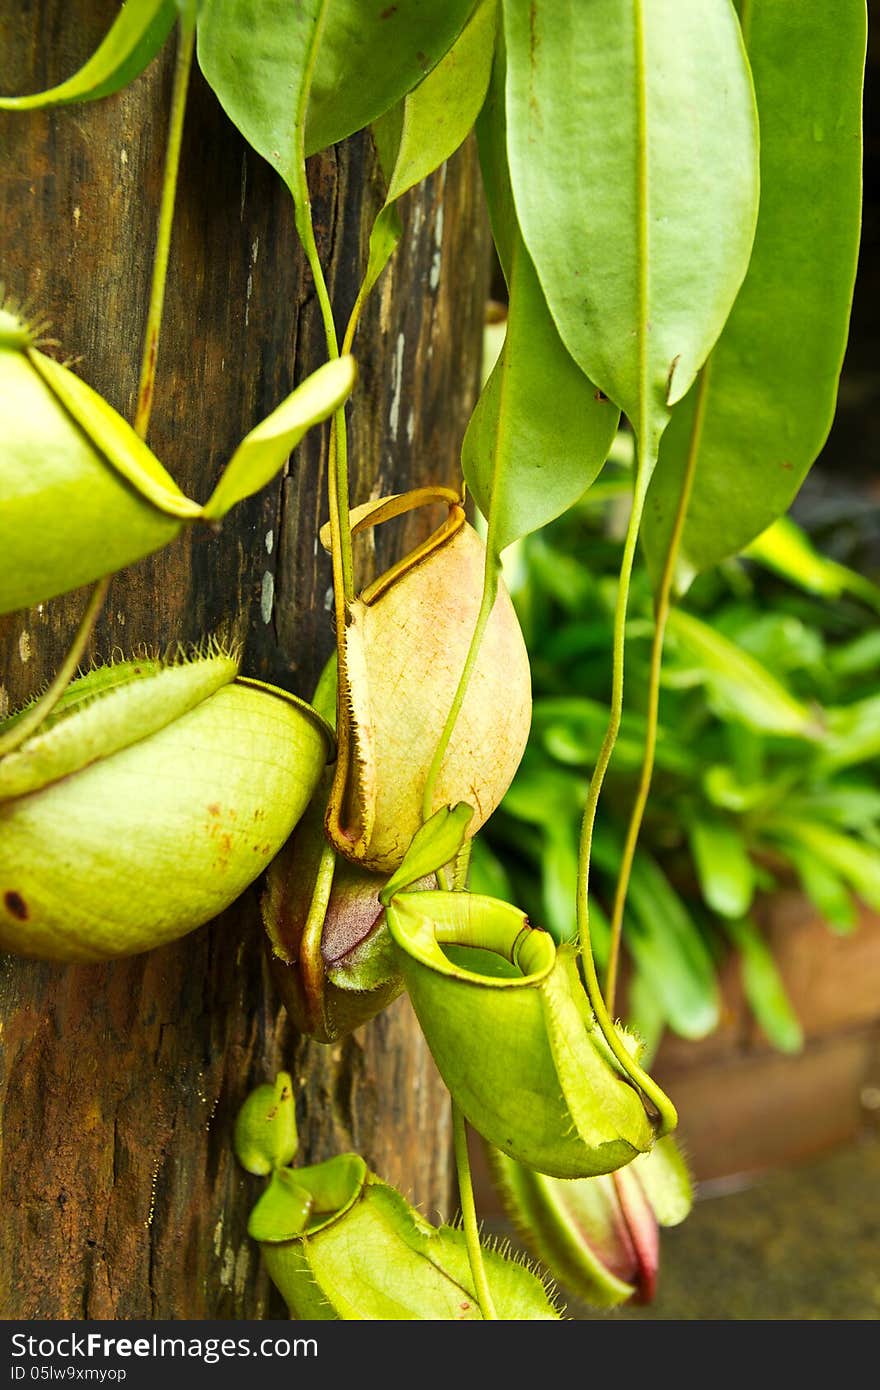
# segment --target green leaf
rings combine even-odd
[[[880,822],[880,787],[866,783],[847,782],[841,779],[833,783],[818,786],[785,798],[786,814],[811,820],[820,819],[845,829],[864,831],[874,824]]]
[[[297,1153],[298,1145],[292,1080],[289,1074],[281,1071],[273,1083],[259,1086],[246,1098],[236,1117],[234,1132],[234,1147],[238,1160],[247,1171],[259,1175],[265,1175],[292,1162]]]
[[[690,847],[705,902],[713,911],[726,918],[743,917],[751,905],[755,889],[755,874],[742,833],[731,822],[702,818],[690,827]]]
[[[822,746],[818,766],[825,772],[849,766],[863,764],[880,755],[880,695],[872,695],[848,705],[830,708],[826,711],[828,731]]]
[[[844,568],[821,554],[815,549],[805,532],[786,515],[779,517],[742,551],[745,558],[755,561],[809,592],[832,598],[838,598],[845,588],[842,572]]]
[[[203,510],[205,519],[220,519],[238,502],[258,491],[272,479],[308,430],[331,416],[350,395],[357,377],[355,359],[347,355],[325,363],[307,378],[264,420],[249,433],[237,448]]]
[[[576,910],[578,875],[578,847],[574,824],[555,820],[545,833],[545,840],[541,859],[542,883],[543,926],[550,931],[557,943],[576,940],[577,934]]]
[[[681,1036],[693,1039],[705,1036],[717,1027],[720,1016],[720,997],[713,963],[702,936],[684,904],[654,860],[643,851],[638,851],[634,862],[629,890],[629,901],[632,910],[631,929],[626,932],[626,942],[641,973],[651,980],[671,1028]]]
[[[880,672],[880,627],[872,627],[845,644],[831,649],[828,653],[828,665],[834,675],[840,678]]]
[[[666,1014],[649,977],[636,968],[633,973],[627,989],[627,1003],[626,1016],[628,1025],[643,1042],[645,1050],[641,1063],[647,1067],[652,1063],[666,1026]],[[590,909],[591,936],[594,928],[594,906],[591,902]]]
[[[128,483],[163,512],[182,519],[193,519],[202,515],[202,507],[184,495],[161,463],[128,423],[96,392],[66,367],[33,348],[27,354],[29,361],[98,450]]]
[[[464,842],[466,829],[474,813],[473,807],[464,801],[453,807],[440,807],[416,832],[400,866],[388,881],[379,895],[380,902],[386,907],[395,894],[407,888],[455,860]]]
[[[278,172],[291,189],[298,178],[297,127],[304,123],[305,155],[317,152],[368,126],[412,89],[450,48],[473,6],[473,0],[444,0],[444,4],[427,7],[419,0],[398,0],[393,4],[365,4],[360,0],[211,0],[204,0],[198,23],[198,57],[202,71],[230,118],[249,142]]]
[[[0,97],[0,110],[23,110],[44,108],[94,100],[112,94],[130,83],[146,68],[162,47],[178,16],[178,7],[174,0],[126,0],[106,36],[90,59],[71,77],[57,86],[38,93],[16,97]]]
[[[798,820],[788,820],[781,816],[765,823],[764,829],[767,833],[799,846],[826,864],[847,883],[868,906],[880,911],[880,850],[865,844],[854,837],[822,824]]]
[[[752,1011],[771,1043],[783,1052],[794,1053],[802,1050],[804,1040],[802,1027],[789,999],[773,954],[760,932],[751,920],[745,917],[739,920],[726,922],[725,927],[740,955],[744,991]]]
[[[492,62],[496,30],[497,0],[479,0],[476,9],[452,47],[429,74],[404,97],[403,103],[379,118],[373,130],[381,162],[389,177],[385,203],[374,223],[370,236],[368,264],[360,296],[365,297],[371,290],[399,241],[403,229],[395,204],[399,198],[434,171],[457,150],[473,126],[485,98]]]
[[[471,844],[471,855],[468,879],[468,891],[474,894],[509,901],[515,897],[509,875],[503,862],[487,844],[482,835],[473,837]]]
[[[624,940],[638,971],[650,985],[671,1027],[684,1038],[703,1037],[717,1026],[720,1014],[720,1000],[713,962],[700,932],[684,903],[654,859],[641,849],[636,852],[630,880]],[[619,863],[619,847],[598,827],[593,842],[594,861],[603,872],[616,879]]]
[[[865,0],[845,0],[833,5],[792,6],[788,0],[750,0],[742,8],[761,124],[761,204],[749,272],[709,364],[708,376],[674,412],[648,502],[645,541],[652,568],[658,574],[668,542],[689,450],[698,449],[696,473],[681,545],[679,584],[683,589],[694,574],[739,551],[787,509],[829,433],[847,334],[858,247],[861,193],[861,95],[865,50]]]
[[[479,0],[473,14],[450,49],[435,67],[404,99],[400,140],[389,182],[386,203],[396,200],[424,179],[457,150],[473,126],[485,99],[491,73],[497,18],[497,0]]]
[[[725,764],[711,764],[704,772],[702,778],[702,788],[708,800],[714,805],[722,809],[739,813],[751,810],[774,799],[776,790],[771,783],[758,780],[744,781],[733,768]]]
[[[792,842],[783,842],[781,846],[783,852],[798,875],[804,893],[829,926],[838,933],[845,934],[853,930],[857,919],[855,902],[838,874],[823,860],[816,857],[814,853]]]
[[[481,161],[493,230],[510,295],[505,339],[497,361],[483,389],[465,435],[461,458],[465,479],[489,525],[487,544],[496,555],[520,537],[545,525],[577,501],[597,475],[609,451],[619,420],[619,412],[595,387],[566,350],[552,318],[516,220],[507,167],[503,88],[504,72],[503,53],[496,60],[489,95],[477,125]]]
[[[639,439],[641,486],[646,486],[671,406],[685,394],[721,330],[747,268],[757,212],[757,122],[749,73],[736,16],[730,4],[690,0],[586,0],[561,6],[553,0],[503,0],[508,54],[507,110],[510,168],[519,223],[562,339],[583,370],[627,414]]]
[[[694,615],[675,609],[670,613],[667,629],[679,649],[698,664],[712,696],[722,714],[741,721],[750,727],[765,732],[816,739],[823,733],[813,712],[802,702],[797,699],[755,659]]]

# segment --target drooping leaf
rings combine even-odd
[[[428,176],[457,150],[473,127],[485,99],[491,72],[497,21],[497,0],[478,0],[474,12],[449,50],[433,70],[404,97],[400,141],[389,183],[386,202],[396,200]]]
[[[388,180],[386,200],[371,229],[367,269],[360,293],[364,298],[374,285],[398,243],[403,228],[396,207],[399,198],[434,171],[458,149],[472,127],[482,105],[488,84],[495,41],[497,0],[478,0],[477,7],[454,43],[432,71],[407,94],[401,103],[374,122],[373,133]]]
[[[452,45],[473,6],[473,0],[444,0],[444,4],[427,7],[419,0],[399,0],[394,4],[365,4],[357,0],[204,0],[198,23],[198,59],[203,72],[228,115],[252,146],[274,167],[289,186],[296,183],[298,162],[296,129],[304,124],[305,155],[317,152],[369,125],[397,102],[427,74]]]
[[[750,908],[755,889],[755,871],[748,853],[743,835],[733,823],[703,816],[691,826],[689,839],[691,851],[697,872],[704,901],[713,911],[726,918],[742,918]]]
[[[701,0],[555,0],[505,0],[508,144],[513,191],[522,232],[562,339],[579,365],[628,416],[640,441],[641,483],[645,488],[671,406],[685,394],[722,328],[748,265],[757,210],[757,125],[750,76],[733,6]]]
[[[795,1053],[802,1049],[804,1040],[802,1027],[790,1001],[773,954],[759,930],[751,920],[745,917],[738,920],[727,920],[725,927],[740,955],[743,986],[748,1003],[765,1033],[774,1046],[784,1052]]]
[[[307,378],[265,419],[249,433],[239,445],[226,467],[203,512],[206,519],[221,518],[238,502],[258,491],[275,476],[291,451],[311,427],[329,418],[347,399],[356,383],[357,371],[354,358],[347,355],[325,363]]]
[[[742,6],[744,31],[754,78],[760,121],[761,202],[750,269],[703,379],[674,412],[648,502],[645,543],[653,570],[660,573],[689,450],[700,450],[680,552],[679,587],[685,587],[694,574],[739,551],[787,509],[824,442],[832,420],[847,333],[859,237],[861,189],[861,106],[866,20],[865,0],[842,0],[839,4],[796,7],[784,0],[751,0]]]
[[[20,110],[37,109],[95,100],[114,93],[130,83],[143,71],[161,49],[178,15],[178,6],[175,0],[126,0],[119,13],[97,50],[75,74],[60,84],[42,92],[15,97],[0,97],[0,110]]]
[[[505,341],[471,418],[463,445],[462,463],[465,479],[489,525],[489,546],[496,554],[522,536],[543,526],[578,500],[599,472],[618,426],[619,412],[586,377],[565,347],[552,318],[517,223],[507,164],[504,104],[503,46],[496,59],[490,91],[477,126],[483,176],[498,253],[508,286],[509,302]]]

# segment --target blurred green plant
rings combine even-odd
[[[670,616],[664,660],[654,783],[634,862],[624,918],[624,940],[631,967],[627,1013],[653,1052],[665,1027],[690,1040],[710,1034],[719,1022],[719,967],[731,950],[738,954],[745,997],[770,1042],[787,1053],[801,1049],[803,1033],[754,910],[757,896],[796,882],[834,932],[847,933],[857,925],[859,901],[880,910],[880,586],[815,549],[805,531],[787,516],[770,527],[747,551],[700,576]],[[470,887],[518,902],[559,941],[576,939],[574,910],[579,824],[589,779],[605,729],[614,602],[629,491],[626,435],[620,436],[604,475],[575,509],[506,552],[505,571],[530,648],[534,691],[533,727],[525,756],[507,797],[474,846]],[[650,581],[644,571],[635,578],[627,631],[628,700],[601,804],[594,845],[591,915],[597,958],[603,963],[623,838],[643,755],[652,622]]]

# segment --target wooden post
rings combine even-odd
[[[220,919],[167,948],[109,965],[70,968],[0,956],[0,1317],[9,1318],[235,1318],[285,1315],[244,1229],[259,1184],[237,1168],[230,1143],[234,1113],[249,1090],[284,1065],[296,1075],[303,1162],[353,1147],[433,1217],[451,1209],[448,1101],[405,999],[337,1048],[308,1044],[294,1035],[267,978],[255,887]],[[296,241],[289,195],[268,167],[244,145],[196,70],[192,79],[150,444],[187,492],[203,501],[236,442],[326,356],[313,286]],[[173,60],[174,41],[127,91],[91,105],[0,117],[0,277],[18,298],[29,294],[87,380],[132,419],[153,247]],[[457,482],[460,441],[475,396],[488,269],[487,238],[474,151],[470,144],[405,202],[405,240],[366,312],[355,349],[361,371],[351,437],[353,501],[427,482]],[[244,670],[307,696],[332,645],[331,572],[316,537],[326,513],[326,430],[312,431],[281,480],[235,511],[217,534],[196,530],[115,578],[91,651],[96,656],[198,640],[220,627],[245,639]],[[339,321],[353,300],[379,195],[372,141],[361,135],[310,162],[317,234]],[[39,90],[71,74],[97,45],[119,8],[112,0],[37,0],[0,9],[3,90]],[[0,714],[42,686],[68,646],[86,595],[81,592],[0,620]],[[425,534],[428,522],[414,517],[359,545],[362,579]]]

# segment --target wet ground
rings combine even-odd
[[[880,1139],[868,1139],[797,1167],[750,1179],[748,1186],[733,1180],[703,1189],[689,1217],[681,1226],[663,1232],[659,1289],[653,1305],[599,1313],[582,1308],[568,1300],[568,1315],[580,1320],[602,1318],[673,1320],[869,1320],[880,1318]]]

